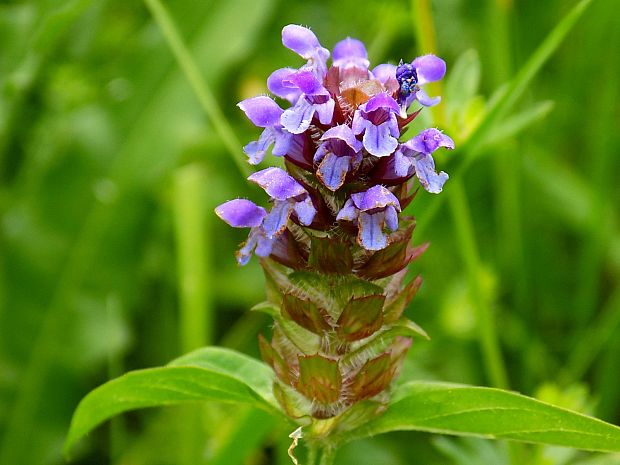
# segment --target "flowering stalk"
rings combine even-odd
[[[428,192],[439,194],[449,175],[435,170],[433,152],[439,148],[454,148],[453,140],[435,128],[426,129],[405,143],[399,137],[421,109],[409,112],[411,105],[432,106],[440,102],[440,97],[429,97],[421,86],[444,78],[446,62],[433,55],[420,56],[410,63],[382,64],[371,70],[364,43],[349,37],[334,46],[331,67],[326,66],[331,52],[321,46],[314,33],[304,27],[289,25],[282,30],[282,43],[307,61],[300,69],[286,68],[276,70],[267,80],[269,91],[291,105],[284,110],[272,97],[260,96],[241,101],[239,107],[255,125],[263,129],[259,139],[244,146],[250,164],[259,164],[271,146],[274,156],[284,157],[286,170],[272,167],[254,173],[247,179],[263,188],[271,199],[270,211],[245,199],[235,199],[218,206],[215,213],[231,226],[250,228],[249,237],[236,254],[239,264],[245,265],[253,253],[259,257],[267,280],[267,301],[259,307],[271,313],[275,320],[271,342],[261,336],[259,341],[262,357],[277,373],[273,391],[286,413],[303,426],[306,438],[328,442],[340,433],[356,427],[384,410],[389,398],[389,388],[397,376],[413,336],[424,332],[402,314],[421,285],[420,276],[406,283],[407,266],[425,250],[426,244],[414,248],[410,243],[416,220],[401,214],[416,194],[416,181]]]

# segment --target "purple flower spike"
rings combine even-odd
[[[384,157],[389,155],[394,152],[398,145],[398,138],[400,135],[396,115],[400,112],[400,108],[398,104],[392,97],[385,93],[380,93],[370,98],[365,104],[361,105],[355,113],[352,125],[352,129],[355,134],[360,134],[364,131],[363,142],[364,148],[371,154],[378,157]]]
[[[283,85],[299,89],[302,93],[296,104],[292,107],[284,111],[281,117],[281,123],[284,128],[291,133],[298,134],[305,132],[309,128],[315,113],[322,124],[330,124],[333,116],[335,103],[328,91],[314,75],[308,71],[301,71],[291,74],[287,79],[283,81]]]
[[[385,187],[377,185],[364,192],[352,194],[338,214],[337,220],[353,221],[357,218],[358,226],[358,232],[357,241],[364,249],[372,251],[384,249],[388,244],[388,239],[383,230],[385,226],[394,232],[398,227],[398,213],[401,209],[397,198]]]
[[[296,53],[309,62],[302,68],[308,69],[318,78],[322,80],[326,74],[327,70],[326,62],[330,55],[329,50],[322,47],[314,33],[310,30],[304,27],[296,25],[286,25],[282,31],[282,41],[283,45]]]
[[[342,70],[344,70],[350,67],[358,67],[367,70],[370,64],[365,46],[360,40],[349,38],[349,37],[335,44],[333,51],[333,66],[338,67]]]
[[[267,192],[271,196],[274,201],[272,209],[265,217],[263,223],[263,229],[269,238],[279,235],[284,231],[289,218],[294,210],[300,222],[305,225],[310,225],[314,218],[316,211],[307,191],[296,180],[283,170],[279,168],[273,167],[255,173],[248,177],[248,180],[257,184]]]
[[[266,152],[273,143],[274,145],[272,152],[275,156],[282,156],[286,154],[289,148],[291,142],[292,134],[284,131],[280,122],[283,111],[271,98],[264,96],[258,96],[241,101],[238,106],[256,126],[265,128],[258,140],[251,142],[244,147],[244,151],[249,157],[249,163],[255,165],[261,162]]]
[[[333,192],[342,186],[348,172],[357,168],[361,162],[362,158],[361,152],[363,145],[355,136],[350,127],[346,125],[340,125],[327,130],[321,138],[322,143],[315,153],[314,162],[320,164],[316,173],[321,182]]]
[[[424,189],[431,193],[441,193],[444,184],[449,177],[446,173],[442,171],[438,174],[435,170],[434,160],[432,154],[437,148],[442,147],[450,149],[454,149],[454,143],[452,139],[435,128],[430,128],[423,131],[405,144],[401,144],[400,148],[395,152],[394,159],[394,170],[398,176],[407,176],[412,168]]]
[[[273,245],[273,239],[268,237],[262,227],[263,222],[267,215],[265,209],[246,199],[235,199],[218,206],[215,210],[216,214],[229,225],[237,228],[250,227],[251,229],[248,238],[236,254],[238,263],[241,265],[247,264],[254,249],[257,256],[266,257],[270,255]]]

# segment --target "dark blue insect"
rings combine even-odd
[[[403,63],[401,59],[396,70],[396,78],[400,86],[399,95],[404,99],[408,97],[412,93],[416,91],[416,86],[418,82],[418,77],[415,68],[409,63]]]

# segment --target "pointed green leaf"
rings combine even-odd
[[[89,393],[80,403],[73,417],[65,446],[66,453],[83,436],[103,422],[120,413],[141,408],[170,405],[205,400],[248,404],[272,412],[279,411],[278,404],[271,392],[271,384],[273,380],[272,370],[265,364],[239,353],[227,349],[210,347],[198,350],[176,360],[166,367],[134,371],[108,382]]]
[[[398,388],[389,407],[383,415],[349,434],[343,436],[344,441],[399,430],[413,430],[444,434],[474,436],[495,439],[504,439],[571,447],[586,450],[616,452],[620,451],[620,427],[512,392],[497,389],[454,384],[427,382],[410,382]]]

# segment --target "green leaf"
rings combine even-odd
[[[600,420],[551,405],[513,392],[490,388],[453,384],[429,382],[410,382],[398,388],[389,407],[383,415],[342,438],[348,440],[399,430],[413,430],[444,434],[482,437],[492,439],[506,439],[534,443],[564,446],[593,451],[620,452],[620,428]]]
[[[171,366],[134,371],[108,382],[89,393],[80,403],[73,417],[65,446],[66,454],[78,440],[104,421],[118,414],[131,410],[149,407],[172,405],[194,401],[216,401],[248,404],[271,412],[280,411],[276,401],[271,392],[273,377],[271,369],[260,362],[242,354],[227,349],[208,347],[191,353],[172,362]]]

